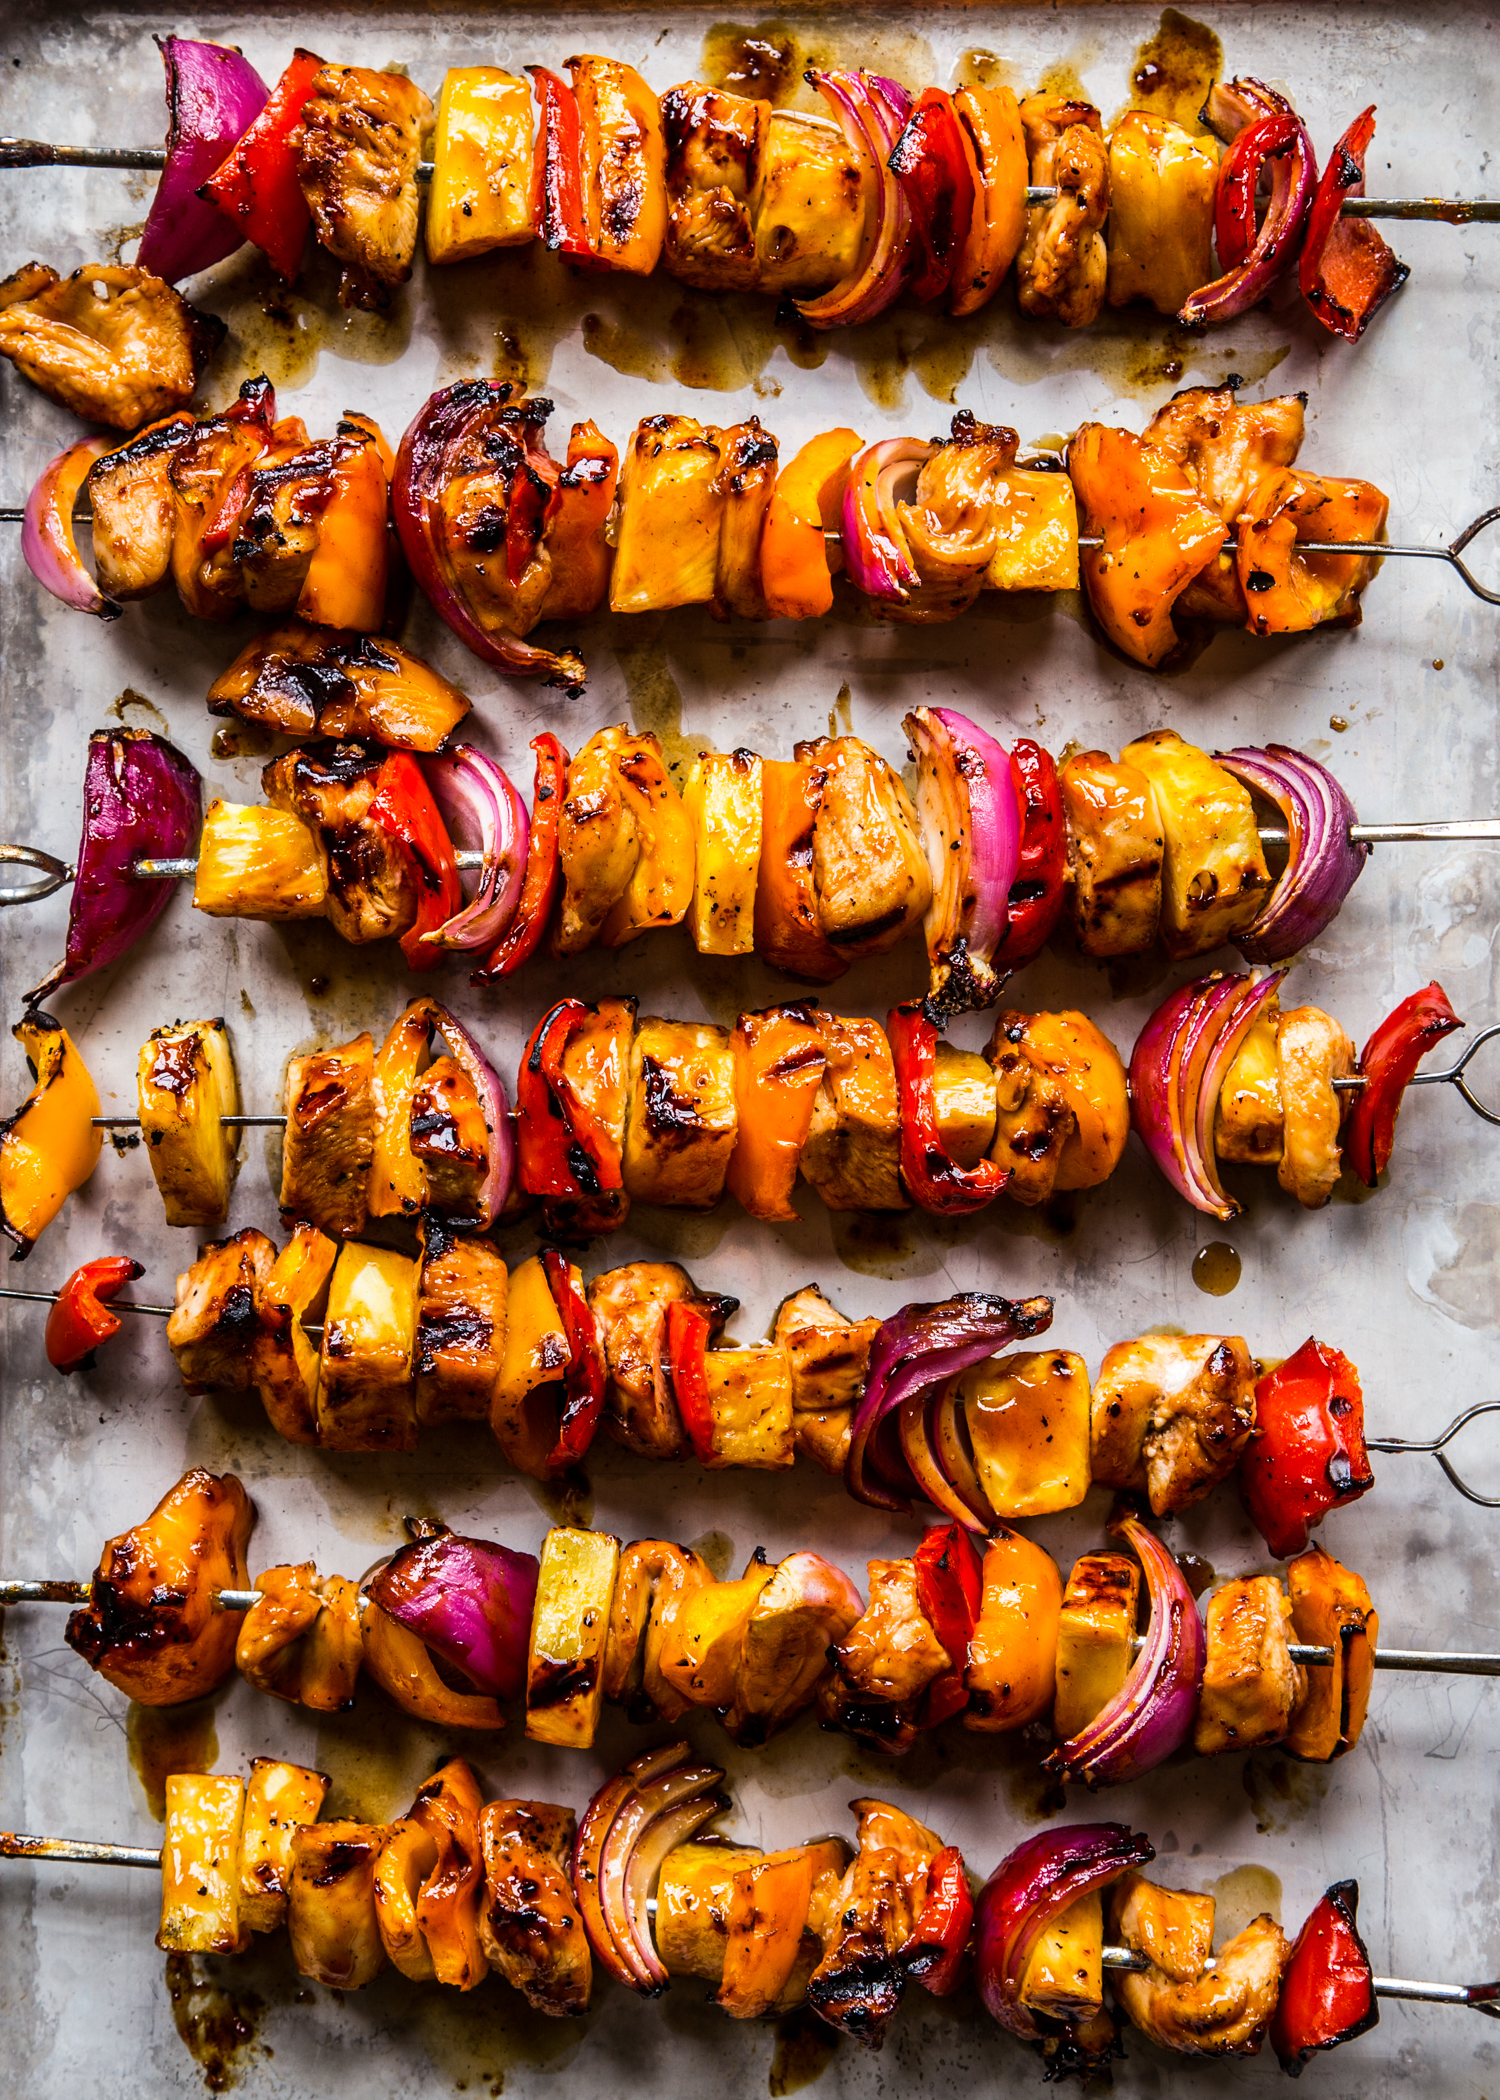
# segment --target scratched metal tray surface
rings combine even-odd
[[[963,327],[906,311],[808,350],[776,332],[770,306],[566,277],[528,254],[419,277],[389,322],[337,317],[327,266],[273,318],[243,257],[198,290],[232,325],[205,399],[263,367],[314,431],[359,406],[397,434],[433,386],[462,375],[511,371],[621,439],[640,414],[677,407],[723,423],[758,412],[788,447],[836,422],[876,436],[940,430],[955,403],[1038,441],[1094,416],[1139,425],[1177,384],[1225,376],[1308,392],[1310,465],[1369,476],[1392,493],[1392,537],[1435,541],[1495,500],[1500,473],[1499,235],[1432,225],[1398,231],[1413,278],[1356,353],[1321,336],[1289,297],[1198,344],[1154,318],[1111,319],[1077,336],[1019,321],[1008,298]],[[1119,743],[1163,721],[1205,744],[1284,739],[1332,761],[1369,820],[1494,811],[1500,621],[1432,563],[1389,564],[1370,591],[1365,627],[1271,646],[1222,637],[1188,674],[1160,680],[1105,653],[1070,600],[983,606],[951,628],[891,630],[840,613],[815,626],[719,626],[697,613],[589,625],[582,700],[500,682],[418,607],[407,638],[474,694],[471,733],[524,779],[527,738],[545,724],[571,742],[621,717],[658,730],[670,754],[744,743],[775,753],[834,718],[901,760],[903,710],[947,702],[1050,745]],[[0,1873],[0,2094],[102,2100],[234,2081],[246,2095],[780,2092],[997,2092],[1028,2087],[1037,2066],[977,2012],[910,1997],[880,2058],[725,2022],[691,1982],[648,2004],[604,1984],[586,2022],[544,2022],[494,1979],[465,2000],[386,1974],[347,2001],[296,1978],[283,1939],[213,1973],[172,2012],[156,1950],[153,1876],[8,1864]],[[1424,1434],[1494,1387],[1495,1140],[1446,1093],[1423,1093],[1408,1106],[1389,1188],[1306,1217],[1251,1173],[1245,1214],[1224,1231],[1173,1200],[1133,1140],[1122,1169],[1064,1231],[1010,1205],[959,1227],[832,1219],[811,1199],[795,1227],[641,1211],[589,1268],[651,1251],[677,1256],[744,1305],[734,1331],[754,1339],[784,1292],[814,1277],[854,1315],[969,1286],[1056,1296],[1055,1339],[1087,1355],[1152,1325],[1232,1330],[1279,1356],[1316,1330],[1363,1366],[1372,1434]],[[1220,1885],[1226,1925],[1267,1904],[1294,1930],[1328,1880],[1354,1874],[1378,1971],[1465,1980],[1500,1971],[1495,1764],[1500,1702],[1482,1680],[1382,1677],[1359,1750],[1334,1768],[1294,1767],[1274,1753],[1179,1763],[1067,1815],[1128,1817],[1184,1886]],[[408,1511],[535,1548],[550,1515],[483,1432],[431,1434],[412,1458],[329,1457],[279,1443],[250,1404],[185,1396],[156,1323],[135,1321],[92,1373],[64,1381],[44,1366],[41,1307],[7,1307],[0,1426],[0,1570],[76,1576],[192,1462],[238,1471],[258,1504],[253,1565],[307,1557],[355,1576],[398,1541]],[[76,8],[11,0],[0,36],[0,130],[95,143],[151,143],[162,131],[155,30],[237,41],[272,79],[297,41],[346,61],[401,64],[434,93],[449,63],[561,61],[581,44],[635,61],[657,87],[698,73],[714,16],[694,9]],[[202,694],[249,633],[191,624],[162,596],[105,629],[60,610],[26,576],[13,535],[2,548],[0,836],[73,852],[86,733],[116,718],[169,731],[218,792],[254,800],[261,755],[243,733],[214,736]],[[387,1023],[410,989],[394,955],[343,949],[324,930],[204,921],[179,894],[150,939],[119,967],[58,997],[111,1108],[130,1111],[136,1048],[152,1025],[180,1015],[226,1015],[249,1109],[274,1109],[287,1054]],[[1381,105],[1372,191],[1493,195],[1500,27],[1489,7],[1217,7],[1228,66],[1285,81],[1324,147],[1365,102]],[[707,1720],[686,1731],[729,1770],[735,1836],[778,1844],[849,1824],[850,1798],[885,1791],[958,1843],[982,1873],[1043,1818],[1034,1746],[949,1732],[900,1766],[868,1758],[806,1719],[764,1752],[738,1753]],[[5,1621],[0,1706],[0,1823],[39,1832],[155,1842],[144,1773],[173,1759],[63,1645],[61,1613],[32,1607]],[[1404,992],[1436,974],[1471,1021],[1497,1016],[1494,849],[1384,849],[1290,988],[1333,1007],[1358,1040]],[[858,1508],[816,1470],[771,1478],[649,1466],[606,1446],[593,1462],[593,1520],[623,1535],[694,1539],[719,1569],[814,1542],[862,1578],[867,1556],[911,1550],[914,1528]],[[1156,10],[1124,5],[821,12],[800,21],[805,50],[942,82],[977,48],[1020,85],[1076,78],[1111,117]],[[1369,1577],[1391,1643],[1495,1647],[1498,1517],[1460,1502],[1429,1462],[1389,1459],[1373,1494],[1328,1527],[1334,1550]],[[177,1754],[234,1768],[266,1751],[328,1770],[333,1811],[387,1817],[452,1745],[369,1696],[326,1724],[235,1683],[186,1729]],[[1470,2014],[1386,2006],[1377,2030],[1307,2074],[1325,2100],[1425,2091],[1462,2100],[1500,2090],[1493,2030]],[[112,255],[139,231],[152,178],[60,171],[0,180],[0,269],[37,255],[62,269]],[[17,1278],[49,1284],[106,1248],[137,1253],[161,1299],[194,1239],[164,1226],[144,1158],[110,1153]],[[568,988],[639,994],[643,1009],[719,1019],[780,989],[759,964],[706,963],[676,934],[574,965]],[[582,1802],[646,1737],[611,1713],[591,1757],[528,1746],[518,1723],[476,1758],[488,1790]],[[1162,986],[1049,955],[1023,982],[1026,1002],[1083,1005],[1126,1047]],[[504,1072],[565,973],[541,963],[500,996],[474,993],[456,967],[432,985],[484,1034]],[[1171,2060],[1129,2034],[1121,2094],[1258,2095],[1278,2086],[1275,2064]],[[75,426],[3,366],[3,500],[15,501]],[[60,947],[63,899],[0,920],[0,1007],[8,1022]],[[1226,1576],[1264,1565],[1258,1540],[1224,1493],[1168,1534]],[[838,1006],[877,1015],[920,982],[916,943],[848,976]],[[276,1143],[251,1133],[230,1224],[272,1226]],[[1062,1561],[1100,1538],[1105,1495],[1033,1529]],[[1209,1239],[1231,1240],[1244,1270],[1231,1296],[1203,1295],[1190,1263]],[[0,1053],[5,1102],[26,1085],[19,1050]]]

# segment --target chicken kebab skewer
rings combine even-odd
[[[910,1983],[945,1998],[973,1978],[985,2012],[1042,2058],[1047,2078],[1090,2077],[1123,2053],[1119,2030],[1125,2021],[1168,2053],[1215,2058],[1256,2056],[1266,2039],[1289,2074],[1378,2024],[1380,1999],[1464,2006],[1495,2016],[1500,1984],[1448,1985],[1376,1976],[1357,1925],[1358,1883],[1346,1879],[1327,1890],[1291,1943],[1268,1911],[1216,1946],[1216,1898],[1147,1879],[1156,1852],[1146,1836],[1114,1823],[1060,1825],[1021,1842],[975,1895],[962,1853],[889,1801],[856,1799],[857,1844],[832,1836],[774,1852],[734,1841],[712,1827],[731,1807],[721,1772],[677,1741],[639,1758],[600,1788],[582,1813],[537,1801],[486,1802],[467,1762],[452,1758],[419,1789],[406,1816],[388,1825],[319,1818],[331,1782],[324,1773],[266,1758],[252,1759],[248,1782],[232,1774],[173,1775],[166,1782],[166,1836],[160,1850],[0,1832],[0,1858],[151,1869],[163,1877],[158,1948],[220,1955],[245,1951],[253,1934],[286,1927],[299,1974],[341,1991],[371,1984],[388,1961],[412,1980],[473,1989],[493,1967],[541,2013],[562,2017],[588,2009],[596,1966],[624,1989],[654,1997],[685,1976],[706,1979],[728,2017],[755,2019],[805,2006],[836,2032],[879,2051]]]
[[[527,67],[532,83],[495,65],[451,69],[443,83],[430,163],[419,158],[433,106],[404,75],[330,64],[301,49],[272,91],[236,51],[172,36],[163,41],[172,132],[164,155],[0,140],[0,166],[163,166],[135,271],[143,291],[196,274],[253,240],[284,279],[296,278],[310,227],[342,266],[341,303],[378,310],[411,274],[426,179],[426,259],[436,265],[538,240],[582,272],[666,273],[698,289],[791,297],[803,322],[819,330],[872,320],[904,292],[967,316],[992,300],[1013,269],[1022,313],[1084,328],[1104,309],[1143,302],[1195,329],[1228,321],[1260,302],[1292,268],[1310,309],[1326,329],[1355,341],[1408,273],[1371,222],[1382,217],[1473,223],[1500,218],[1489,200],[1366,199],[1363,169],[1376,124],[1373,104],[1344,131],[1320,180],[1310,135],[1287,97],[1253,78],[1203,82],[1198,124],[1133,108],[1106,134],[1100,111],[1081,97],[974,83],[914,95],[897,81],[862,71],[808,70],[836,125],[693,80],[657,96],[633,66],[596,55],[569,59],[570,83],[548,67]],[[23,281],[6,350],[49,390],[61,392],[44,328],[58,319],[55,279],[39,293]],[[89,340],[87,310],[72,320]]]
[[[1189,1747],[1206,1756],[1278,1745],[1302,1761],[1330,1762],[1358,1745],[1376,1670],[1500,1676],[1496,1655],[1378,1648],[1379,1616],[1364,1581],[1317,1546],[1304,1546],[1285,1574],[1235,1579],[1212,1593],[1204,1623],[1178,1564],[1142,1519],[1122,1504],[1110,1528],[1121,1550],[1081,1554],[1067,1579],[1041,1546],[1001,1523],[980,1550],[960,1523],[928,1530],[914,1556],[868,1563],[869,1603],[839,1567],[807,1549],[773,1563],[758,1549],[738,1580],[716,1581],[691,1548],[559,1524],[547,1533],[539,1556],[409,1519],[412,1541],[354,1582],[306,1563],[268,1568],[247,1588],[246,1551],[254,1511],[238,1479],[195,1469],[178,1482],[144,1523],[106,1543],[92,1584],[5,1582],[4,1603],[76,1604],[66,1641],[115,1688],[144,1705],[173,1706],[212,1694],[236,1667],[257,1690],[322,1713],[349,1708],[362,1670],[404,1711],[443,1729],[503,1730],[503,1706],[524,1696],[527,1738],[577,1750],[593,1746],[607,1698],[645,1725],[708,1710],[741,1746],[758,1748],[805,1711],[881,1753],[898,1756],[950,1719],[989,1736],[1050,1724],[1056,1744],[1043,1769],[1094,1788],[1134,1779]]]

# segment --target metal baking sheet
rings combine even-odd
[[[1413,278],[1358,351],[1324,339],[1289,297],[1197,345],[1155,319],[1111,319],[1077,336],[1019,321],[1006,299],[964,327],[905,312],[807,351],[777,335],[769,304],[716,303],[667,285],[570,284],[534,257],[485,260],[415,284],[390,322],[336,317],[327,266],[272,318],[243,259],[221,266],[204,298],[233,329],[204,392],[215,403],[262,365],[314,431],[355,405],[398,432],[433,385],[464,374],[514,371],[621,439],[641,414],[677,406],[723,423],[758,412],[788,446],[837,421],[875,436],[940,430],[955,403],[1037,439],[1093,416],[1139,425],[1177,384],[1225,376],[1308,392],[1310,464],[1369,476],[1391,492],[1393,537],[1438,541],[1495,499],[1500,460],[1495,231],[1428,226],[1398,232]],[[906,707],[946,701],[1049,743],[1119,744],[1163,720],[1204,743],[1281,738],[1331,760],[1369,819],[1493,812],[1500,621],[1433,564],[1404,564],[1376,580],[1363,629],[1268,645],[1223,637],[1186,676],[1160,680],[1103,652],[1072,602],[982,607],[951,628],[718,626],[698,613],[589,626],[590,689],[576,703],[497,680],[420,608],[407,638],[475,696],[471,732],[524,777],[526,739],[545,723],[573,742],[621,717],[659,730],[670,753],[745,742],[775,754],[835,716],[899,761]],[[879,2059],[726,2023],[691,1982],[647,2005],[604,1983],[586,2023],[542,2022],[494,1980],[465,2000],[386,1975],[348,2001],[297,1980],[283,1941],[267,1944],[173,2007],[164,1988],[152,1876],[7,1865],[0,1872],[0,2095],[191,2093],[219,2074],[249,2096],[782,2093],[821,2069],[821,2091],[851,2095],[1025,2090],[1037,2067],[975,2009],[909,1998]],[[1246,1214],[1225,1231],[1174,1202],[1137,1149],[1064,1235],[1010,1205],[962,1227],[834,1222],[811,1200],[795,1228],[643,1212],[589,1267],[665,1250],[744,1302],[735,1331],[754,1338],[784,1291],[814,1276],[852,1314],[969,1286],[1056,1294],[1055,1339],[1087,1354],[1152,1325],[1234,1330],[1276,1355],[1316,1330],[1363,1366],[1372,1434],[1418,1434],[1495,1388],[1495,1140],[1446,1094],[1413,1096],[1388,1190],[1305,1217],[1255,1175]],[[1500,1705],[1482,1680],[1382,1677],[1358,1752],[1331,1769],[1294,1767],[1273,1753],[1180,1763],[1068,1814],[1125,1817],[1154,1836],[1167,1873],[1298,1921],[1328,1880],[1355,1874],[1377,1970],[1455,1980],[1500,1971],[1494,1754]],[[85,1575],[104,1536],[139,1519],[186,1463],[237,1470],[258,1502],[254,1565],[301,1557],[356,1575],[397,1541],[408,1510],[535,1547],[550,1516],[481,1431],[430,1435],[411,1459],[332,1458],[279,1443],[248,1403],[186,1398],[156,1326],[138,1321],[91,1374],[64,1381],[45,1371],[39,1307],[7,1307],[0,1427],[0,1565],[7,1574]],[[237,41],[272,79],[297,41],[355,63],[401,63],[432,92],[451,62],[560,62],[582,43],[633,60],[658,87],[697,73],[714,15],[694,8],[91,8],[11,0],[0,36],[0,129],[67,140],[148,143],[162,131],[156,30]],[[169,730],[217,791],[253,799],[260,760],[246,737],[215,735],[201,696],[250,631],[191,624],[162,596],[105,630],[60,610],[25,575],[13,533],[2,550],[0,835],[72,853],[86,732],[113,718]],[[1324,147],[1365,102],[1381,106],[1372,190],[1493,194],[1500,24],[1483,1],[1213,8],[1231,68],[1285,79]],[[58,998],[111,1105],[130,1111],[137,1044],[163,1018],[224,1013],[250,1108],[274,1108],[287,1054],[388,1022],[409,991],[395,958],[343,949],[322,929],[203,921],[182,895],[128,961]],[[738,1753],[707,1720],[687,1732],[729,1768],[736,1835],[778,1843],[841,1827],[852,1796],[885,1791],[945,1832],[984,1873],[1044,1814],[1030,1746],[950,1732],[889,1768],[804,1721],[766,1751]],[[1399,995],[1436,974],[1471,1021],[1497,1016],[1494,849],[1382,849],[1337,924],[1291,979],[1362,1037]],[[63,1646],[61,1614],[33,1607],[4,1623],[0,1822],[29,1830],[150,1842],[157,1828],[128,1753],[122,1703]],[[1111,117],[1157,10],[1125,4],[820,11],[797,22],[807,49],[943,82],[978,48],[1021,84],[1075,77]],[[622,1534],[692,1538],[723,1567],[814,1541],[862,1578],[864,1560],[914,1542],[806,1466],[777,1479],[648,1466],[603,1446],[592,1462],[594,1519]],[[1385,1460],[1376,1493],[1328,1527],[1333,1548],[1370,1578],[1390,1642],[1494,1647],[1498,1517],[1457,1500],[1429,1462]],[[366,1696],[355,1715],[321,1725],[232,1683],[210,1717],[222,1767],[269,1750],[331,1771],[334,1810],[390,1816],[450,1745]],[[1494,2032],[1468,2014],[1385,2006],[1379,2029],[1307,2074],[1325,2100],[1497,2091]],[[139,232],[152,178],[56,171],[0,179],[0,263],[97,261]],[[50,1283],[103,1249],[132,1249],[163,1296],[194,1237],[164,1227],[145,1160],[109,1154],[18,1277]],[[718,1019],[779,989],[758,965],[702,962],[678,934],[574,965],[568,987],[638,993],[645,1009]],[[547,1753],[513,1729],[476,1759],[488,1788],[580,1803],[645,1738],[611,1713],[593,1757]],[[1125,1047],[1161,988],[1048,956],[1023,983],[1027,1003],[1082,1005]],[[1130,2034],[1121,2094],[1259,2095],[1279,2084],[1273,2060],[1217,2066],[1166,2058]],[[428,981],[486,1034],[504,1071],[565,973],[541,964],[502,996],[473,994],[457,969]],[[5,500],[16,501],[75,425],[2,367]],[[61,899],[0,922],[0,1008],[8,1018],[60,948]],[[1169,1534],[1225,1576],[1261,1565],[1255,1537],[1223,1493]],[[849,975],[836,1004],[877,1015],[920,980],[915,945]],[[272,1144],[252,1133],[230,1223],[272,1225]],[[1194,1287],[1191,1256],[1208,1239],[1230,1239],[1244,1262],[1238,1290],[1216,1300]],[[1100,1538],[1105,1495],[1034,1531],[1061,1560]],[[5,1102],[25,1089],[19,1051],[0,1053]]]

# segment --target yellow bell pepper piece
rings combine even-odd
[[[998,1516],[1010,1519],[1053,1513],[1080,1505],[1090,1486],[1090,1385],[1083,1359],[1069,1352],[1054,1350],[989,1359],[964,1374],[958,1388],[979,1479]]]
[[[97,1089],[74,1043],[58,1022],[34,1011],[12,1029],[36,1076],[36,1084],[18,1113],[0,1128],[0,1231],[13,1240],[22,1259],[71,1194],[89,1178],[100,1156],[103,1135],[91,1123],[102,1111]]]

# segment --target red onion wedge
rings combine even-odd
[[[816,329],[849,326],[875,318],[898,297],[912,271],[914,242],[911,214],[902,185],[887,165],[910,116],[914,98],[897,82],[864,72],[852,73],[813,68],[805,76],[831,106],[862,169],[867,188],[866,224],[853,273],[822,295],[797,306],[804,319]]]
[[[905,716],[904,723],[919,772],[917,806],[933,887],[933,900],[924,921],[932,984],[925,1010],[937,1026],[958,1012],[994,1005],[1003,984],[991,961],[1007,930],[1010,892],[1018,874],[1022,838],[1022,812],[1010,754],[972,720],[952,709],[923,707]]]
[[[917,1392],[902,1402],[899,1417],[900,1448],[916,1482],[933,1506],[974,1533],[987,1533],[999,1519],[984,1493],[963,1437],[962,1414],[950,1385],[937,1391]]]
[[[233,254],[244,242],[238,227],[198,193],[265,107],[270,90],[237,48],[170,35],[157,41],[165,64],[168,117],[166,160],[139,247],[137,265],[172,283],[195,274]]]
[[[1044,1296],[1016,1302],[986,1293],[961,1293],[941,1302],[909,1305],[882,1323],[871,1347],[863,1395],[855,1414],[844,1476],[849,1493],[868,1506],[906,1512],[917,1486],[899,1449],[882,1446],[887,1417],[909,1400],[924,1398],[988,1356],[1044,1331],[1051,1325],[1053,1302]]]
[[[525,452],[538,442],[536,418],[518,417],[513,386],[502,381],[463,381],[438,391],[424,404],[402,438],[391,488],[392,512],[401,546],[413,575],[441,618],[475,655],[514,676],[538,676],[575,694],[583,688],[585,673],[581,659],[571,651],[556,653],[532,645],[515,635],[487,629],[479,622],[458,584],[448,557],[443,495],[468,446],[468,457],[490,429],[507,428],[518,467]]]
[[[1274,999],[1285,972],[1279,971],[1261,979],[1216,974],[1194,981],[1174,994],[1148,1019],[1134,1047],[1129,1070],[1132,1124],[1167,1181],[1195,1207],[1226,1222],[1242,1208],[1221,1186],[1214,1148],[1214,1122],[1220,1090],[1250,1028]]]
[[[36,482],[27,500],[22,523],[21,552],[28,568],[42,586],[68,607],[109,620],[119,618],[122,608],[104,597],[82,563],[74,535],[73,510],[77,495],[95,461],[119,442],[112,436],[82,440],[53,459]]]
[[[1367,861],[1371,848],[1349,838],[1358,816],[1347,794],[1326,767],[1285,745],[1273,744],[1264,748],[1242,747],[1216,754],[1217,761],[1251,790],[1280,809],[1287,825],[1289,848],[1287,865],[1254,923],[1236,943],[1248,962],[1268,964],[1287,960],[1315,939],[1333,921]]]
[[[714,1790],[723,1775],[719,1769],[691,1763],[688,1744],[678,1741],[638,1758],[594,1795],[580,1823],[573,1854],[573,1890],[593,1952],[615,1980],[643,1995],[657,1995],[668,1986],[669,1976],[656,1951],[649,1922],[649,1905],[664,1856],[727,1805]]]
[[[486,1124],[488,1155],[487,1172],[480,1191],[480,1208],[475,1230],[487,1231],[504,1209],[515,1178],[515,1134],[508,1098],[504,1085],[475,1037],[447,1008],[428,998],[418,1003],[432,1026],[442,1037],[473,1086]]]
[[[60,987],[117,961],[153,926],[170,901],[175,885],[168,881],[137,881],[131,871],[139,858],[178,858],[190,854],[201,825],[201,779],[177,747],[149,731],[125,729],[93,732],[89,740],[83,792],[84,819],[70,904],[65,957],[25,999],[31,1007]]]
[[[1262,300],[1295,258],[1317,183],[1316,161],[1308,131],[1289,102],[1252,79],[1216,88],[1209,104],[1210,122],[1233,140],[1220,167],[1216,200],[1216,226],[1224,275],[1190,295],[1177,317],[1185,328],[1214,325],[1238,317]],[[1255,238],[1245,252],[1243,243],[1254,220],[1255,197],[1263,173],[1269,175],[1270,195]]]
[[[1075,1737],[1053,1750],[1043,1768],[1092,1787],[1129,1781],[1161,1764],[1189,1739],[1194,1725],[1206,1657],[1206,1637],[1195,1599],[1172,1554],[1139,1519],[1126,1515],[1111,1525],[1111,1531],[1137,1553],[1145,1576],[1151,1613],[1144,1645],[1116,1696]]]
[[[1038,2041],[1053,2027],[1041,2027],[1022,1997],[1027,1971],[1041,1935],[1070,1904],[1150,1862],[1156,1855],[1148,1839],[1118,1823],[1065,1826],[1037,1833],[1003,1859],[981,1891],[975,1905],[975,1962],[979,1992],[987,2010],[1003,2028],[1024,2040]]]
[[[892,438],[871,445],[853,462],[844,494],[841,527],[845,569],[858,591],[878,602],[903,603],[921,587],[921,578],[912,555],[899,507],[903,496],[913,492],[917,472],[936,449],[934,444],[910,438]]]
[[[450,751],[420,758],[420,767],[455,846],[482,852],[483,862],[475,895],[460,912],[424,938],[439,947],[471,950],[488,946],[505,937],[520,899],[529,839],[529,819],[520,794],[498,763],[471,745],[460,745]]]
[[[444,1531],[399,1549],[385,1564],[370,1586],[370,1596],[383,1612],[418,1639],[439,1660],[460,1673],[479,1692],[505,1702],[518,1698],[525,1688],[530,1631],[539,1573],[539,1561],[531,1554]]]

